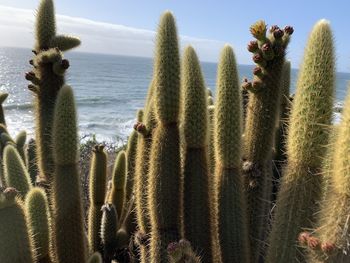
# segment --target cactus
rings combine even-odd
[[[350,137],[349,133],[350,125],[350,84],[348,87],[348,94],[344,106],[344,110],[341,123],[336,136],[332,160],[334,164],[329,172],[329,185],[326,190],[327,195],[321,204],[321,211],[317,216],[317,227],[309,238],[313,238],[318,241],[318,245],[313,247],[309,246],[310,252],[310,262],[341,263],[349,262],[350,258],[349,253],[350,234],[349,229],[349,213],[350,201],[349,197],[350,187],[349,175],[350,167],[349,159],[350,149]]]
[[[305,263],[304,254],[298,249],[297,238],[302,229],[313,227],[314,215],[318,208],[317,203],[320,198],[322,178],[320,174],[325,153],[324,147],[328,144],[329,132],[328,128],[331,124],[335,75],[333,40],[331,29],[327,21],[321,20],[314,27],[310,35],[298,79],[296,95],[293,104],[290,119],[289,133],[287,140],[287,151],[288,161],[282,181],[280,191],[277,198],[276,212],[270,238],[270,246],[268,251],[267,262],[291,262],[298,260]]]
[[[243,182],[240,170],[241,160],[242,113],[241,99],[238,81],[238,75],[235,57],[232,48],[226,45],[222,51],[218,68],[217,85],[217,99],[215,113],[215,138],[216,164],[215,177],[218,194],[219,232],[220,243],[223,262],[249,262],[249,247],[247,219],[245,198],[243,190]]]
[[[8,95],[7,93],[0,93],[0,124],[4,124],[2,125],[6,126],[6,123],[4,113],[3,107],[2,105],[6,99],[7,99]]]
[[[0,262],[5,263],[34,263],[35,256],[31,237],[29,233],[24,210],[22,202],[16,198],[17,192],[14,188],[8,188],[4,190],[0,188]]]
[[[90,203],[88,221],[88,232],[89,250],[90,254],[91,254],[97,251],[102,252],[102,245],[99,232],[100,232],[102,213],[101,209],[104,204],[106,192],[107,161],[107,155],[104,149],[104,145],[96,145],[93,150],[93,153],[91,163],[89,179],[89,195]]]
[[[41,188],[35,187],[30,190],[26,197],[25,206],[29,228],[31,234],[33,238],[35,250],[37,255],[37,261],[41,263],[47,263],[51,262],[50,253],[49,255],[50,233],[49,229],[50,227],[50,215],[48,201],[45,193]]]
[[[22,159],[25,164],[27,163],[25,151],[25,146],[27,135],[26,131],[20,131],[22,132],[18,133],[14,141],[16,145],[18,153],[19,153]]]
[[[180,64],[178,46],[177,32],[174,17],[170,12],[166,12],[161,17],[157,35],[155,60],[154,67],[154,101],[155,113],[157,120],[157,127],[154,129],[150,160],[150,166],[148,188],[148,201],[151,223],[150,262],[167,262],[167,256],[166,248],[169,243],[179,240],[180,236],[180,213],[181,209],[180,205],[181,197],[179,190],[181,185],[179,134],[178,121],[180,98]]]
[[[17,189],[21,197],[24,198],[27,193],[32,187],[29,174],[28,173],[24,163],[17,150],[13,145],[10,144],[5,147],[4,152],[4,174],[5,182],[7,187],[12,187]]]
[[[55,251],[58,263],[73,262],[85,262],[87,258],[86,236],[85,238],[82,208],[80,179],[77,167],[78,159],[78,140],[77,135],[75,103],[72,89],[68,86],[64,86],[60,90],[55,108],[53,128],[53,147],[55,170],[52,190],[53,216]]]
[[[29,62],[33,65],[33,71],[26,73],[26,80],[33,82],[28,87],[33,93],[35,97],[35,105],[37,129],[36,135],[36,139],[38,151],[38,157],[40,172],[40,176],[39,181],[43,181],[43,184],[50,184],[54,170],[54,166],[52,148],[52,131],[54,108],[58,92],[64,84],[64,74],[69,65],[68,60],[64,59],[61,52],[80,45],[79,39],[69,36],[56,35],[56,30],[54,8],[53,0],[41,0],[38,10],[37,15],[35,31],[36,40],[34,54],[34,59]]]
[[[274,26],[270,29],[270,33],[266,36],[267,27],[264,21],[259,21],[250,27],[251,32],[256,41],[251,41],[248,45],[248,51],[253,53],[253,60],[257,65],[254,70],[254,77],[251,83],[246,78],[241,86],[249,92],[249,98],[247,108],[247,114],[245,122],[244,147],[243,154],[243,172],[245,188],[248,200],[249,231],[251,247],[255,249],[251,253],[252,262],[256,262],[259,256],[264,235],[264,226],[268,218],[269,200],[271,199],[272,187],[272,172],[269,168],[272,160],[272,150],[274,139],[274,134],[281,94],[280,84],[286,49],[289,41],[290,36],[293,32],[292,28],[288,26],[283,30],[279,29],[278,26]]]
[[[101,253],[95,252],[96,253],[92,254],[88,261],[88,263],[103,263],[102,258],[100,254]]]
[[[26,157],[27,162],[27,166],[31,181],[33,185],[35,184],[38,173],[37,159],[36,150],[36,144],[34,139],[30,139],[27,146],[27,153],[26,151],[27,159]]]
[[[215,106],[213,105],[209,105],[207,111],[208,109],[208,116],[209,142],[208,148],[209,154],[209,162],[210,174],[213,176],[210,176],[210,179],[214,179],[213,174],[214,176],[215,170],[215,162],[216,164],[215,157],[214,138],[214,134],[215,126],[214,122],[215,110]],[[214,182],[213,180],[210,184],[214,186]]]
[[[169,244],[167,248],[168,255],[169,259],[168,263],[200,263],[201,261],[200,257],[197,256],[193,250],[190,243],[186,240],[183,239],[178,242],[174,242]]]
[[[183,100],[181,125],[184,143],[183,170],[184,185],[183,204],[183,236],[194,244],[195,251],[199,251],[203,258],[203,262],[213,262],[212,241],[213,221],[211,216],[213,215],[211,199],[212,193],[209,189],[210,176],[208,162],[208,154],[207,150],[208,140],[208,127],[206,93],[203,77],[197,56],[193,48],[189,46],[184,51],[182,68],[181,85]]]
[[[138,134],[136,130],[133,130],[130,136],[129,137],[126,152],[127,165],[126,166],[126,188],[125,199],[125,203],[129,202],[133,194],[134,190],[135,169],[136,163],[137,146],[138,140]],[[137,114],[137,120],[138,122],[142,122],[143,114],[143,110],[139,110]]]
[[[104,262],[110,263],[114,255],[116,244],[116,238],[117,228],[118,216],[115,208],[113,204],[107,204],[102,207],[103,215],[102,213],[101,226],[101,231],[100,229],[102,243],[104,252]]]
[[[290,61],[286,61],[284,65],[283,69],[281,85],[282,90],[282,94],[280,106],[279,111],[279,119],[277,125],[275,140],[275,145],[273,173],[273,202],[275,200],[278,190],[280,178],[282,177],[282,171],[286,161],[286,140],[288,124],[289,117],[291,104],[290,94],[290,82],[291,66]]]
[[[126,156],[125,151],[120,151],[117,156],[113,169],[112,186],[109,202],[113,204],[115,207],[119,218],[120,216],[121,218],[121,212],[122,212],[125,200],[125,191],[126,183],[125,185],[126,173]]]

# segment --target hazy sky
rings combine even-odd
[[[58,15],[58,32],[75,34],[81,38],[83,45],[76,51],[82,51],[140,56],[153,56],[154,36],[160,14],[165,10],[172,10],[177,19],[178,29],[181,36],[181,45],[192,44],[198,52],[200,59],[204,61],[217,61],[220,50],[226,42],[233,46],[236,53],[238,64],[252,64],[250,54],[246,49],[246,44],[251,38],[248,27],[257,20],[263,19],[269,24],[277,24],[283,26],[287,24],[294,26],[295,30],[292,41],[289,46],[288,57],[292,62],[293,67],[298,67],[301,61],[307,37],[314,23],[323,18],[329,20],[334,31],[337,60],[337,70],[350,72],[350,13],[350,0],[293,0],[289,1],[233,0],[137,0],[55,0],[56,10]],[[33,29],[35,10],[39,0],[0,0],[0,28],[1,36],[0,46],[12,46],[31,47],[33,43]]]

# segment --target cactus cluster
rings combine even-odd
[[[35,95],[36,139],[27,143],[26,132],[20,132],[14,140],[8,133],[2,104],[8,95],[0,93],[0,262],[9,263],[117,263],[131,262],[150,263],[210,262],[217,263],[288,263],[293,262],[342,263],[349,262],[350,246],[349,220],[350,192],[350,94],[347,99],[341,124],[337,128],[331,123],[334,90],[335,68],[332,32],[328,21],[320,20],[311,32],[299,74],[295,98],[290,100],[290,63],[284,59],[293,28],[273,26],[268,30],[264,21],[258,21],[249,29],[255,40],[248,43],[248,51],[253,53],[254,68],[252,82],[245,78],[240,86],[235,55],[232,46],[225,45],[220,55],[215,96],[206,88],[198,56],[192,46],[185,48],[181,60],[175,18],[169,10],[161,16],[157,34],[153,74],[144,108],[137,112],[137,121],[127,143],[126,151],[118,151],[111,175],[107,168],[108,155],[101,144],[93,147],[89,178],[89,204],[86,222],[84,216],[81,183],[79,176],[79,154],[76,110],[72,88],[65,84],[64,74],[69,65],[61,53],[80,44],[76,37],[56,35],[53,0],[41,0],[37,16],[33,71],[26,74],[26,79],[32,82],[28,87]]]

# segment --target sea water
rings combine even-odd
[[[153,60],[149,58],[133,57],[75,52],[69,52],[64,55],[71,63],[66,75],[66,83],[72,86],[74,90],[77,104],[79,129],[80,135],[96,135],[97,140],[118,141],[125,141],[130,133],[135,122],[135,115],[137,110],[143,108],[149,84],[152,76]],[[35,126],[34,114],[32,105],[33,95],[27,88],[29,82],[24,79],[25,72],[30,71],[31,67],[28,62],[32,56],[31,49],[7,48],[0,48],[0,91],[9,93],[9,97],[4,104],[5,113],[8,129],[13,137],[20,131],[27,130],[29,137],[33,137]],[[341,111],[342,105],[347,89],[347,82],[350,78],[350,73],[337,73],[335,111]],[[206,85],[215,93],[217,63],[202,62],[202,67]],[[241,80],[244,76],[251,78],[253,65],[239,65],[238,69]],[[294,93],[297,74],[297,70],[293,69],[291,76],[291,89]],[[336,112],[335,118],[339,118]]]

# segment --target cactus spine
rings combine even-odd
[[[178,45],[177,33],[174,16],[168,11],[162,15],[158,29],[154,70],[154,96],[155,113],[157,120],[157,125],[154,131],[151,151],[150,162],[149,182],[148,186],[149,194],[148,202],[151,221],[151,235],[150,254],[151,262],[166,262],[168,257],[166,250],[168,244],[180,239],[180,206],[181,196],[179,191],[181,184],[179,134],[178,121],[180,98],[180,63]]]
[[[194,244],[194,249],[201,254],[204,262],[213,262],[212,234],[213,228],[212,211],[211,200],[212,194],[209,189],[209,177],[208,154],[207,150],[208,142],[208,127],[206,95],[206,91],[201,70],[197,56],[193,48],[190,46],[184,50],[182,69],[181,87],[183,94],[183,114],[181,122],[185,151],[184,149],[183,164],[184,191],[183,198],[183,236]]]
[[[274,164],[273,169],[274,174],[273,179],[273,200],[275,200],[279,185],[280,178],[282,177],[282,170],[285,164],[286,160],[286,140],[288,124],[289,117],[291,104],[290,93],[290,83],[291,65],[290,61],[286,61],[283,68],[281,86],[282,90],[282,94],[280,106],[279,111],[279,116],[276,133],[275,142]]]
[[[19,199],[16,199],[17,191],[13,188],[8,188],[4,190],[0,188],[0,262],[5,263],[34,263],[35,256],[33,252],[34,247],[28,229],[24,209],[22,203]]]
[[[126,183],[125,185],[126,173],[126,156],[125,151],[120,151],[117,156],[114,166],[113,171],[112,184],[112,188],[109,202],[113,204],[115,207],[119,218],[120,216],[121,218],[121,213],[124,205],[125,199],[125,191]]]
[[[56,35],[56,26],[53,0],[41,0],[38,10],[37,15],[35,33],[36,31],[36,41],[34,53],[35,55],[34,59],[30,61],[34,68],[33,71],[26,73],[26,79],[32,82],[28,87],[35,94],[35,104],[37,128],[36,136],[36,140],[39,152],[38,156],[40,172],[40,179],[44,184],[51,183],[54,170],[54,165],[52,149],[52,131],[54,108],[58,92],[64,83],[64,75],[65,71],[69,66],[68,60],[62,58],[62,54],[59,50],[64,51],[77,46],[80,44],[79,39],[69,36],[64,36]]]
[[[51,263],[50,253],[49,255],[50,233],[49,229],[50,227],[50,215],[48,201],[45,192],[40,188],[36,187],[31,189],[31,191],[26,195],[25,205],[30,232],[33,237],[34,245],[37,256],[37,261],[41,263]]]
[[[303,229],[312,227],[313,218],[320,196],[322,178],[320,174],[325,153],[324,147],[328,144],[329,134],[329,127],[331,123],[335,75],[333,47],[333,36],[328,22],[322,19],[314,27],[310,35],[306,49],[302,66],[299,75],[296,94],[291,111],[289,131],[287,142],[287,151],[288,161],[277,200],[275,218],[270,238],[270,246],[268,251],[267,262],[294,261],[305,262],[304,254],[299,252],[297,241],[298,235]]]
[[[24,163],[17,150],[13,145],[9,144],[4,148],[4,174],[5,182],[7,187],[12,187],[19,191],[19,192],[23,199],[32,186],[30,180],[30,178]]]
[[[118,216],[115,208],[113,204],[107,204],[102,207],[103,215],[102,213],[101,225],[101,229],[100,231],[101,237],[104,253],[104,262],[110,263],[114,254],[114,252],[116,244],[116,240],[117,226]]]
[[[349,199],[350,185],[349,175],[350,173],[350,164],[349,160],[350,152],[350,136],[349,132],[350,126],[350,84],[348,87],[348,94],[344,106],[344,110],[341,123],[336,136],[332,160],[333,160],[332,170],[329,171],[330,175],[328,184],[326,191],[326,196],[321,205],[321,211],[318,215],[317,227],[313,233],[314,239],[318,242],[317,246],[309,247],[310,251],[310,262],[341,263],[349,262],[350,258],[349,253],[350,231],[349,232],[350,197]]]
[[[271,197],[272,187],[272,172],[270,170],[272,159],[272,149],[274,141],[274,134],[281,94],[280,84],[286,49],[289,41],[290,34],[293,34],[293,29],[287,25],[283,31],[276,26],[274,26],[270,29],[270,33],[266,36],[267,27],[264,21],[259,21],[250,27],[250,31],[257,41],[251,41],[248,46],[248,50],[254,54],[253,60],[257,65],[254,71],[254,77],[252,82],[244,81],[242,87],[249,91],[249,98],[245,126],[243,160],[244,158],[243,169],[244,182],[248,200],[249,231],[251,247],[255,249],[251,251],[251,255],[252,262],[257,262],[259,256],[265,233],[264,226],[267,222],[269,206],[269,201]]]
[[[249,247],[247,219],[245,198],[243,190],[243,179],[240,171],[241,159],[242,113],[241,100],[235,56],[231,47],[226,45],[222,51],[218,68],[217,85],[217,99],[215,111],[215,138],[216,163],[215,178],[218,192],[219,226],[219,234],[222,257],[223,262],[250,262],[249,257]]]
[[[4,124],[2,125],[6,126],[6,123],[4,114],[3,105],[2,105],[6,99],[7,99],[8,95],[7,93],[0,93],[0,124]]]
[[[54,214],[53,221],[55,235],[54,236],[57,259],[58,263],[75,262],[86,262],[87,258],[86,236],[85,238],[81,198],[81,188],[79,175],[77,167],[78,159],[78,140],[77,135],[75,103],[72,89],[68,86],[63,86],[59,93],[55,109],[53,132],[53,147],[55,166],[55,170],[52,193]]]
[[[107,155],[105,151],[103,145],[98,145],[94,147],[93,152],[91,163],[89,180],[89,196],[90,202],[88,222],[88,232],[89,250],[90,254],[91,254],[97,251],[101,252],[102,247],[100,236],[100,229],[101,223],[102,213],[101,209],[104,204],[106,192],[107,161]]]

